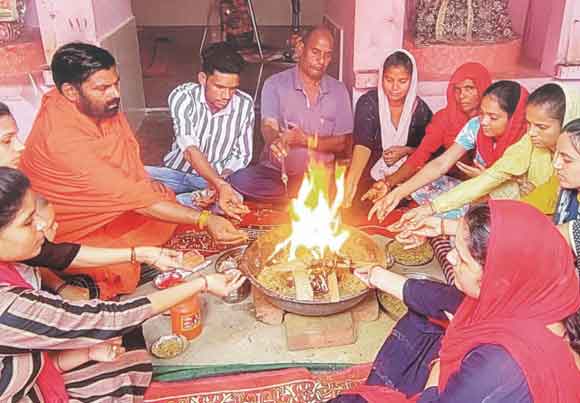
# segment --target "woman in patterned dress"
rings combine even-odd
[[[119,401],[141,401],[150,382],[152,369],[149,356],[142,343],[121,344],[120,338],[136,331],[144,321],[201,292],[206,291],[223,296],[240,286],[243,279],[238,271],[201,276],[172,288],[122,302],[88,301],[65,301],[59,296],[34,289],[20,274],[13,263],[37,256],[44,242],[44,236],[40,229],[43,224],[36,213],[36,200],[28,179],[20,171],[2,166],[0,172],[0,333],[0,401],[25,402],[60,402],[77,401],[96,402]],[[43,265],[51,266],[48,258]]]

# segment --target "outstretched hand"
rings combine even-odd
[[[380,271],[385,269],[379,266],[367,266],[369,267],[357,268],[355,269],[353,274],[362,282],[369,288],[376,288],[376,281]]]
[[[374,203],[378,200],[382,198],[387,195],[390,190],[389,186],[383,179],[374,183],[370,189],[361,197],[361,201],[368,200]]]
[[[464,163],[460,161],[457,162],[456,165],[458,169],[469,177],[472,178],[476,177],[480,175],[486,170],[485,166],[474,160],[473,162],[473,166]]]
[[[249,208],[243,204],[243,198],[240,194],[235,191],[229,183],[223,183],[218,189],[218,202],[219,206],[224,212],[228,216],[241,221],[241,216],[249,212]]]
[[[412,209],[404,213],[398,221],[394,223],[387,227],[388,230],[392,232],[400,232],[406,230],[415,226],[422,220],[427,217],[431,217],[434,213],[430,205],[428,204],[426,205],[420,206]]]
[[[126,351],[122,344],[122,338],[118,337],[89,347],[88,352],[88,358],[93,361],[103,362],[107,362],[114,361],[121,355]]]
[[[234,291],[242,285],[247,279],[239,270],[235,269],[231,269],[223,273],[218,273],[207,275],[206,277],[208,289],[209,292],[217,296],[223,297]]]
[[[395,191],[389,193],[382,198],[376,201],[370,210],[367,217],[369,221],[370,221],[375,213],[379,221],[383,221],[385,217],[393,211],[401,201],[402,199]]]
[[[400,159],[404,157],[410,153],[409,147],[405,146],[392,146],[387,149],[383,151],[382,157],[385,162],[387,166],[391,166],[397,163]]]
[[[152,247],[143,247],[144,253],[143,263],[146,263],[155,267],[162,272],[170,271],[183,266],[183,252],[166,248]]]
[[[224,218],[216,215],[211,215],[208,219],[207,225],[207,229],[210,235],[217,241],[223,243],[241,243],[247,239],[247,234],[243,231],[236,228],[231,222]]]

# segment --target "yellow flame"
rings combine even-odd
[[[272,256],[289,246],[288,260],[296,259],[296,252],[301,247],[306,248],[315,259],[322,259],[327,250],[338,253],[343,244],[349,238],[349,232],[342,228],[339,213],[339,209],[344,197],[344,185],[345,167],[336,167],[335,172],[336,194],[331,206],[329,202],[329,189],[328,170],[322,165],[311,164],[307,175],[301,185],[296,199],[292,200],[290,210],[292,219],[290,236],[285,240],[277,245]]]

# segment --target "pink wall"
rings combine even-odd
[[[382,64],[387,53],[402,47],[405,22],[405,1],[366,0],[359,0],[356,4],[355,24],[357,28],[355,32],[355,50],[354,71],[367,70],[376,70]]]
[[[131,4],[131,0],[92,0],[93,6],[97,37],[99,39],[115,30],[123,23],[133,15]]]
[[[330,19],[343,28],[344,32],[343,55],[343,81],[349,90],[353,87],[354,81],[354,70],[353,66],[354,58],[355,16],[355,8],[356,0],[327,0],[326,4],[325,13]]]
[[[553,12],[557,12],[565,6],[553,3],[562,3],[566,0],[554,0],[550,1],[540,0],[531,0],[528,17],[528,28],[524,38],[524,52],[529,59],[539,65],[542,61],[542,55],[544,50],[546,35],[549,28],[550,19]]]
[[[561,43],[563,39],[568,37],[570,21],[565,24],[564,19],[567,11],[568,19],[572,18],[571,12],[573,5],[577,0],[554,0],[547,2],[540,0],[535,0],[536,3],[542,3],[536,6],[542,7],[542,11],[544,11],[549,18],[544,24],[547,25],[546,34],[546,39],[542,50],[541,65],[541,69],[545,74],[555,75],[555,65],[559,62],[563,61],[563,57],[561,47]],[[552,10],[545,10],[546,7]],[[539,42],[537,46],[542,46]]]
[[[525,25],[526,21],[526,15],[531,2],[535,0],[510,0],[508,4],[508,8],[512,23],[512,27],[515,32],[520,35],[524,34]]]
[[[36,1],[34,0],[26,0],[25,2],[26,8],[25,21],[25,25],[31,27],[39,27],[39,22],[38,15],[36,7]]]

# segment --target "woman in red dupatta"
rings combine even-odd
[[[571,252],[566,241],[547,217],[529,205],[514,201],[490,201],[487,216],[480,213],[488,208],[485,204],[473,207],[462,220],[457,231],[456,248],[449,257],[455,263],[456,283],[466,296],[455,314],[442,341],[439,363],[435,364],[424,391],[421,395],[410,398],[385,386],[362,386],[352,391],[369,402],[506,402],[516,401],[514,395],[499,401],[495,395],[510,379],[496,385],[485,398],[453,395],[460,390],[459,380],[472,379],[475,383],[484,381],[489,374],[472,369],[467,373],[464,363],[479,351],[483,352],[486,346],[501,347],[517,365],[524,377],[529,391],[529,400],[538,403],[571,403],[580,401],[580,374],[578,356],[571,349],[568,338],[573,337],[569,332],[567,336],[562,322],[574,317],[580,306],[580,290]]]
[[[377,194],[364,195],[376,200],[368,215],[369,219],[376,213],[380,221],[396,207],[401,200],[427,185],[446,191],[444,183],[436,184],[455,164],[463,172],[469,176],[476,176],[499,159],[507,148],[518,141],[526,132],[525,112],[528,92],[524,87],[514,81],[502,80],[491,85],[483,94],[479,116],[470,119],[457,136],[454,143],[441,155],[424,166],[419,172],[384,196]],[[460,161],[470,150],[475,150],[474,167],[464,164]],[[433,198],[438,193],[434,193],[429,199]]]
[[[448,149],[454,142],[457,135],[469,120],[478,114],[480,102],[484,92],[491,84],[491,75],[482,64],[470,62],[462,65],[453,73],[446,91],[447,106],[436,113],[427,127],[425,136],[420,145],[399,170],[385,179],[391,187],[395,186],[408,178],[417,171],[442,147]]]
[[[454,72],[449,82],[446,92],[447,105],[435,114],[425,131],[425,135],[420,144],[399,169],[382,180],[375,183],[372,187],[368,197],[374,201],[386,194],[389,190],[408,179],[413,175],[438,151],[442,148],[446,150],[452,146],[458,134],[468,121],[479,113],[479,108],[484,92],[492,83],[490,74],[484,66],[478,63],[469,62],[462,65]],[[463,159],[467,162],[467,158]]]

